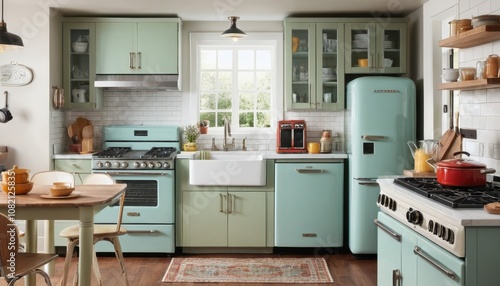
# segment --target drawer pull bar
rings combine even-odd
[[[421,257],[447,276],[452,279],[455,279],[455,274],[451,271],[441,266],[430,257],[425,254],[422,252],[420,247],[416,246],[415,246],[414,250],[414,254]]]
[[[325,173],[326,171],[322,169],[295,169],[296,172],[301,173]]]
[[[150,229],[152,230],[127,230],[127,233],[134,234],[148,234],[159,233],[159,231],[155,229]]]
[[[374,221],[375,225],[388,234],[393,238],[398,241],[401,241],[401,235],[393,231],[389,228],[379,221],[377,220],[379,219],[374,219]]]
[[[371,135],[362,135],[361,138],[365,140],[375,141],[379,140],[383,140],[387,139],[387,136]]]
[[[317,237],[317,234],[315,233],[304,233],[303,232],[302,237]]]

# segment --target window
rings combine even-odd
[[[260,40],[245,39],[235,42],[220,38],[219,34],[191,34],[192,58],[191,62],[195,65],[192,71],[192,89],[195,95],[193,99],[197,103],[192,105],[191,111],[196,114],[196,121],[209,120],[211,127],[223,127],[225,117],[230,121],[233,132],[246,133],[251,133],[257,130],[264,130],[273,128],[278,116],[282,115],[282,77],[281,60],[281,45],[276,44],[283,40],[281,34],[270,33],[277,38],[269,41],[269,33]],[[258,38],[255,34],[254,38]]]

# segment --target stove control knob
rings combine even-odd
[[[142,162],[140,165],[141,168],[146,168],[147,166],[146,162]]]
[[[140,167],[140,163],[138,162],[134,162],[134,168],[139,168]]]
[[[423,218],[422,214],[418,211],[411,208],[410,208],[408,212],[406,214],[407,221],[413,224],[417,225],[421,225]]]
[[[155,166],[153,162],[150,162],[147,164],[149,169],[154,169]]]
[[[98,168],[103,168],[103,163],[99,161],[96,163],[96,164]]]
[[[119,168],[121,165],[121,163],[119,162],[115,162],[114,165],[115,168]]]
[[[121,165],[123,169],[124,167],[124,169],[128,167],[128,163],[127,162],[123,162]]]
[[[104,164],[104,166],[107,168],[109,168],[113,165],[108,161],[107,160]]]
[[[163,168],[167,169],[168,167],[169,169],[170,165],[168,162],[164,162],[163,164]]]
[[[158,169],[162,167],[162,163],[160,162],[156,162],[155,164],[155,168],[159,168]]]

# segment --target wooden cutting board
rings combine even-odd
[[[416,170],[404,170],[404,173],[402,173],[406,176],[412,177],[427,178],[435,178],[436,176],[437,175],[433,172],[422,172],[418,173],[414,171]]]
[[[82,144],[83,138],[82,134],[83,132],[83,128],[84,128],[89,125],[92,125],[91,121],[87,119],[82,117],[78,117],[73,124],[70,125],[72,132],[70,132],[74,135],[78,136],[78,143],[76,144]],[[70,133],[69,130],[68,133]]]

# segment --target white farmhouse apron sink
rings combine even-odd
[[[191,159],[189,162],[189,181],[191,185],[214,186],[262,186],[266,185],[266,162],[261,154],[242,153],[212,152],[209,160],[201,160]]]

